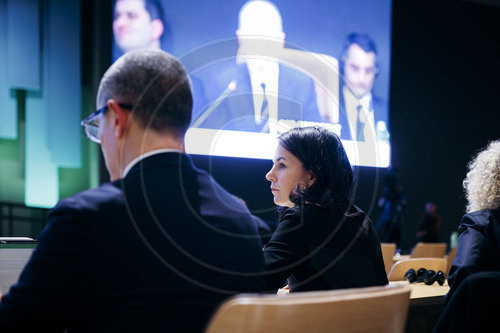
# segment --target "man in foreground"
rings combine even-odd
[[[184,68],[177,60],[163,51],[140,50],[129,52],[117,60],[107,71],[101,81],[97,97],[97,111],[81,122],[90,139],[101,144],[111,182],[60,201],[49,215],[49,222],[39,238],[38,245],[17,283],[0,301],[0,325],[2,332],[21,331],[67,331],[146,332],[167,331],[200,332],[214,309],[223,300],[234,293],[261,291],[265,288],[262,276],[264,266],[257,226],[247,209],[236,199],[217,184],[210,176],[194,167],[189,156],[184,154],[184,136],[191,119],[192,99],[189,80]]]

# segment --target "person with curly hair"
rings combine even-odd
[[[456,256],[449,271],[448,282],[450,286],[450,290],[446,296],[447,302],[464,279],[474,273],[485,271],[500,271],[500,139],[489,143],[487,147],[479,152],[469,164],[467,174],[463,184],[467,201],[466,212],[458,229],[460,235],[458,240]]]
[[[293,128],[279,137],[273,165],[266,177],[271,183],[271,190],[275,204],[279,206],[279,223],[269,242],[264,249],[268,286],[272,291],[281,288],[287,283],[291,292],[362,287],[384,285],[388,283],[382,256],[380,242],[375,228],[368,216],[352,203],[353,176],[350,163],[340,140],[336,134],[320,127]]]

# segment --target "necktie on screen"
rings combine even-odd
[[[268,100],[266,94],[266,87],[265,83],[262,83],[261,86],[263,90],[263,100],[261,108],[261,118],[263,122],[264,120],[264,125],[261,131],[262,132],[267,132],[269,129],[269,105]]]
[[[364,115],[362,115],[363,109],[361,105],[359,105],[355,108],[357,109],[356,126],[356,140],[359,141],[365,141],[364,134],[364,130],[365,122],[362,122],[360,118]]]

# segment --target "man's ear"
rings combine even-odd
[[[164,32],[164,26],[163,22],[159,19],[155,19],[150,23],[152,23],[153,31],[152,35],[153,39],[160,39]]]
[[[110,121],[114,128],[114,134],[117,139],[121,138],[124,136],[126,129],[128,125],[129,117],[131,116],[129,111],[122,108],[118,104],[113,98],[108,101],[108,108],[111,113]]]

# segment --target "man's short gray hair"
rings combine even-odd
[[[185,69],[177,59],[164,51],[156,50],[139,50],[128,52],[119,58],[106,72],[101,81],[97,98],[98,108],[106,105],[107,101],[111,98],[122,104],[129,104],[133,106],[132,113],[137,122],[145,128],[160,132],[169,131],[179,137],[183,137],[191,121],[192,99],[190,81]]]

